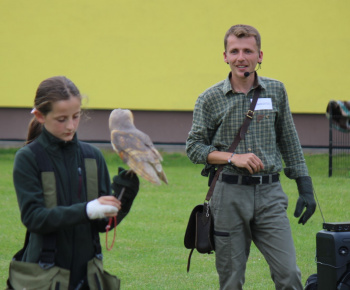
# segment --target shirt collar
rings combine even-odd
[[[231,91],[234,93],[236,92],[232,88],[230,80],[231,76],[231,72],[230,72],[227,77],[224,81],[223,87],[223,91],[224,95]],[[258,87],[258,86],[262,86],[260,87],[265,90],[266,89],[266,85],[261,77],[258,76],[257,72],[253,72],[255,73],[255,80],[253,86],[254,89]]]

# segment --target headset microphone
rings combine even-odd
[[[258,69],[252,72],[246,72],[244,73],[244,77],[246,77],[246,78],[251,74],[255,72],[261,68],[261,62],[259,62],[258,65],[259,65]]]

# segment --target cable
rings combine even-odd
[[[323,214],[319,201],[315,190],[313,186],[314,197],[315,196],[316,197],[316,201],[318,206],[320,210],[321,215],[324,223],[325,223],[325,219],[323,215]]]

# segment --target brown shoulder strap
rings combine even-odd
[[[254,115],[254,112],[257,101],[260,95],[261,90],[261,86],[258,86],[255,90],[254,92],[253,99],[250,105],[250,107],[246,115],[246,117],[233,142],[229,148],[227,152],[234,152],[240,141],[241,140],[245,138],[245,135],[252,119]],[[215,187],[216,181],[217,181],[220,174],[225,165],[220,165],[217,170],[209,189],[205,199],[207,201],[209,201],[213,193]]]

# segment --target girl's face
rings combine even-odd
[[[34,113],[38,121],[45,126],[46,130],[56,137],[64,141],[70,141],[72,140],[77,129],[79,124],[81,112],[81,101],[80,97],[69,97],[71,99],[54,102],[52,105],[52,110],[45,116],[37,110]]]

